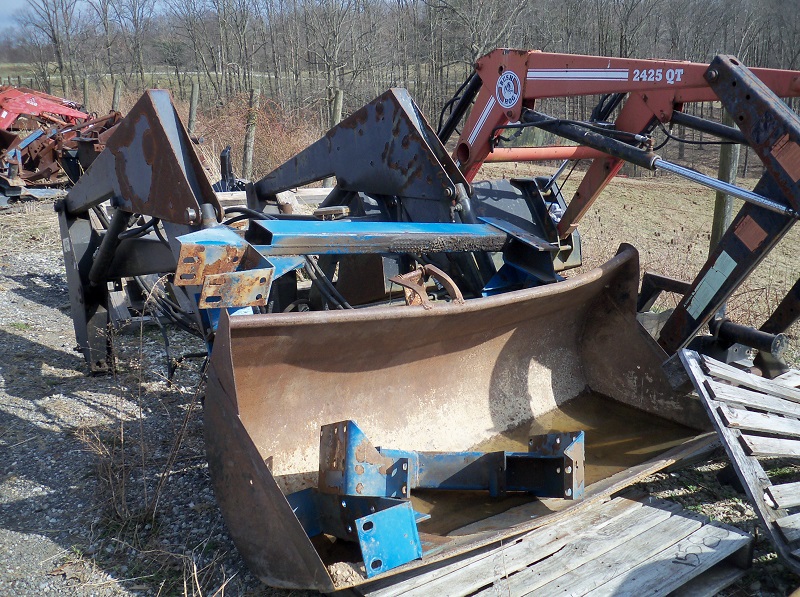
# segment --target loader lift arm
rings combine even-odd
[[[704,77],[709,67],[705,64],[680,61],[646,60],[574,55],[521,50],[497,49],[477,61],[474,72],[451,116],[439,132],[445,143],[474,97],[474,106],[459,137],[453,156],[466,178],[471,181],[485,161],[492,161],[493,143],[498,130],[510,123],[519,122],[525,111],[534,109],[537,99],[594,95],[609,95],[611,101],[618,101],[622,94],[628,96],[614,124],[614,131],[646,136],[657,122],[666,123],[678,121],[689,126],[701,126],[708,121],[692,122],[682,112],[685,103],[715,101],[720,98]],[[623,159],[581,149],[572,154],[576,157],[591,157],[593,161],[558,226],[559,238],[565,238],[575,230],[580,220],[611,179],[618,173],[624,163]],[[751,72],[779,97],[800,96],[800,73],[794,71],[754,68]],[[563,159],[572,148],[541,148],[536,156],[538,160]],[[533,155],[524,149],[503,149],[499,161],[526,161]],[[734,128],[719,129],[715,131],[741,139]]]
[[[440,128],[439,135],[445,143],[473,100],[474,105],[456,145],[453,158],[470,181],[485,161],[528,161],[592,158],[592,163],[557,226],[560,239],[574,232],[581,218],[627,160],[649,169],[661,168],[748,201],[659,334],[659,342],[669,355],[687,345],[798,219],[798,161],[796,157],[800,120],[779,98],[800,95],[798,72],[769,69],[746,69],[734,57],[719,56],[709,65],[683,62],[619,59],[500,49],[478,60],[449,118]],[[676,123],[710,133],[730,142],[749,144],[763,161],[767,171],[752,193],[670,163],[652,153],[648,135],[658,123]],[[592,94],[605,96],[592,115],[592,123],[554,119],[533,110],[538,99]],[[534,125],[581,144],[576,147],[494,148],[503,127],[518,128]],[[684,103],[719,100],[734,117],[739,129],[683,114]],[[627,93],[627,97],[612,127],[604,121]]]

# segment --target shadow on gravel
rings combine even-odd
[[[24,298],[48,307],[69,309],[69,296],[65,276],[62,274],[32,273],[5,276],[23,287],[11,291]]]
[[[138,337],[120,341],[124,371],[116,377],[86,377],[81,356],[50,348],[26,336],[36,333],[22,328],[18,334],[0,330],[0,528],[18,533],[45,536],[64,550],[64,555],[44,565],[58,576],[66,563],[82,570],[108,574],[124,588],[151,594],[184,594],[184,586],[191,587],[189,594],[210,595],[226,583],[226,594],[261,594],[265,587],[246,570],[227,533],[211,489],[202,436],[202,407],[197,385],[201,373],[196,366],[179,370],[175,385],[168,385],[156,372],[163,357],[152,354],[153,368],[133,369],[128,364],[138,359]],[[79,595],[97,593],[86,572],[64,579]],[[44,305],[55,303],[43,295]]]

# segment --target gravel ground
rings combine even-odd
[[[192,359],[179,369],[172,385],[167,382],[162,338],[157,328],[149,327],[115,338],[119,369],[115,376],[87,377],[82,356],[76,351],[56,218],[49,203],[28,204],[0,213],[0,595],[215,595],[301,595],[305,593],[269,590],[248,572],[228,535],[210,485],[203,447],[199,381],[202,363]],[[175,332],[171,340],[174,355],[200,350],[197,340]]]
[[[178,371],[173,383],[167,383],[162,338],[157,328],[147,327],[115,338],[118,366],[115,376],[86,377],[82,356],[76,352],[56,219],[49,203],[26,203],[0,214],[0,595],[224,595],[311,595],[266,589],[244,566],[227,533],[212,492],[202,442],[201,361],[189,360]],[[716,479],[725,462],[718,460],[649,478],[640,486],[656,495],[753,533],[756,517],[744,497]],[[754,567],[745,579],[727,591],[725,595],[786,595],[800,583],[777,559],[768,542],[762,538],[757,542]],[[196,340],[176,332],[170,337],[174,355],[201,350]],[[790,463],[774,463],[769,471],[784,482],[800,479],[800,468]]]

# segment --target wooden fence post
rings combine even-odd
[[[89,84],[88,77],[83,77],[83,105],[84,109],[88,112],[90,111],[89,106]]]
[[[191,90],[189,114],[187,128],[189,135],[193,136],[195,132],[196,122],[196,115],[199,96],[199,82],[193,80]]]
[[[732,198],[721,191],[716,191],[715,206],[710,240],[709,253],[713,252],[722,236],[730,225],[732,218]],[[722,144],[720,148],[720,152],[718,176],[720,180],[734,184],[736,180],[740,151],[740,144]],[[723,123],[729,126],[735,126],[731,117],[726,111],[723,118]]]
[[[111,110],[117,112],[120,110],[120,106],[122,82],[119,78],[114,81],[114,86],[113,90]]]

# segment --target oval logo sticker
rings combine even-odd
[[[521,84],[519,79],[515,72],[511,71],[506,71],[497,79],[496,92],[496,96],[499,103],[503,108],[508,109],[516,105],[519,99],[521,92]]]

